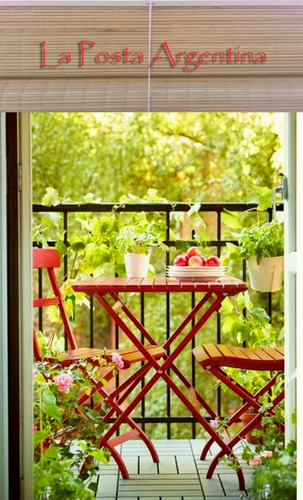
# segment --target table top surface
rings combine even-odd
[[[216,281],[180,281],[175,278],[155,277],[157,278],[90,278],[73,283],[73,288],[75,291],[84,292],[89,295],[93,295],[97,293],[104,294],[111,292],[217,292],[226,293],[232,295],[239,293],[248,289],[248,283],[235,278],[227,277],[221,278]]]

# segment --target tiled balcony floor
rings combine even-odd
[[[133,440],[122,445],[122,453],[131,477],[127,480],[122,479],[115,463],[112,459],[108,467],[103,466],[100,470],[97,498],[104,500],[221,500],[239,500],[246,492],[239,492],[238,487],[237,475],[225,462],[219,464],[212,479],[205,479],[206,472],[211,456],[205,461],[200,461],[199,456],[202,446],[202,440],[158,440],[154,443],[160,458],[160,464],[153,463],[151,458],[143,443],[138,440]],[[243,467],[247,487],[250,482],[253,468],[244,463]],[[218,448],[212,447],[212,454]]]

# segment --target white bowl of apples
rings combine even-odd
[[[222,277],[226,276],[226,267],[221,265],[220,259],[216,256],[204,257],[198,247],[195,246],[190,248],[186,253],[176,256],[173,266],[167,266],[167,275],[170,277],[174,277],[181,280],[208,281],[216,280]]]

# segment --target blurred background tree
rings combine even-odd
[[[35,202],[40,202],[47,186],[55,187],[64,197],[77,201],[90,192],[104,201],[116,201],[124,194],[131,192],[141,198],[150,186],[157,189],[159,195],[176,201],[246,201],[247,195],[258,186],[272,187],[276,185],[279,168],[277,157],[281,145],[279,136],[273,125],[280,114],[258,113],[32,113],[33,171],[33,196]]]

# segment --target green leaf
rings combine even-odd
[[[245,309],[251,310],[253,306],[253,304],[250,299],[250,296],[248,291],[247,291],[240,294],[238,294],[235,300],[240,309],[242,309],[247,308]]]
[[[78,235],[72,234],[69,239],[70,243],[71,249],[75,252],[83,251],[85,249],[86,245],[86,243],[85,238]]]
[[[61,449],[59,448],[61,447],[54,445],[56,444],[51,444],[44,452],[44,459],[55,459],[59,454]]]
[[[46,429],[38,431],[37,431],[33,433],[33,445],[34,449],[43,441],[49,436],[49,431]]]
[[[238,260],[241,258],[240,251],[239,247],[238,246],[228,242],[226,243],[226,247],[228,254],[228,258],[232,259],[233,260]]]
[[[190,209],[187,213],[187,214],[190,218],[191,216],[198,213],[200,209],[201,205],[201,203],[194,203],[196,204],[192,205]]]
[[[105,464],[109,463],[108,462],[108,461],[103,450],[104,449],[97,449],[99,450],[95,450],[90,453],[95,459]]]
[[[50,306],[47,308],[47,312],[49,320],[52,323],[58,323],[62,322],[62,320],[58,306],[54,305],[55,306]]]
[[[97,197],[96,197],[94,193],[86,193],[82,198],[82,202],[85,203],[101,203],[101,198]]]
[[[189,249],[190,245],[189,243],[183,240],[176,240],[175,243],[175,248],[179,251],[184,252],[184,253]]]
[[[235,229],[241,229],[243,225],[240,217],[237,213],[229,211],[225,209],[224,209],[221,215],[221,219],[224,224],[230,228]]]
[[[60,256],[62,257],[66,255],[67,251],[67,248],[65,244],[62,240],[57,240],[56,245],[55,243],[55,248],[60,252]]]
[[[250,312],[251,316],[262,324],[263,324],[267,323],[270,319],[270,318],[264,309],[260,307],[256,307],[258,308],[251,309]]]
[[[42,204],[46,206],[56,206],[60,204],[62,200],[59,195],[58,191],[55,189],[51,187],[47,187],[49,188],[46,188],[46,193],[43,197],[42,200]]]
[[[62,421],[62,415],[61,411],[57,405],[53,404],[43,403],[42,406],[42,411],[47,415],[57,421],[60,422]]]
[[[56,398],[52,391],[49,389],[44,389],[42,393],[42,400],[44,403],[51,404],[56,404]]]
[[[94,482],[91,482],[88,487],[91,490],[96,494],[98,490],[98,484]]]
[[[228,297],[226,297],[223,301],[219,312],[222,313],[228,314],[232,313],[234,309],[233,304],[230,298]]]
[[[264,211],[272,207],[272,190],[265,186],[263,187],[256,188],[256,190],[248,195],[247,202],[250,203],[254,203],[258,204],[257,210],[260,211]]]

